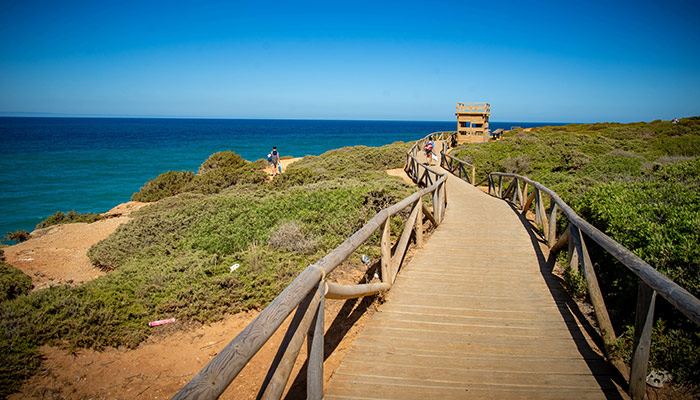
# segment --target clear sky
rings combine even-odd
[[[255,118],[368,119],[405,120],[453,120],[455,102],[490,102],[493,121],[544,121],[555,122],[638,121],[700,115],[700,1],[503,1],[318,1],[99,1],[0,1],[0,115],[31,113],[83,115]]]

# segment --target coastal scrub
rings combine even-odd
[[[396,143],[378,148],[359,146],[307,157],[289,167],[286,173],[269,182],[259,168],[263,162],[239,162],[235,153],[217,153],[203,163],[198,175],[187,171],[162,174],[144,186],[136,196],[154,203],[131,214],[132,219],[89,250],[88,255],[94,264],[110,273],[78,287],[55,286],[3,301],[0,305],[1,320],[0,345],[3,355],[2,380],[19,382],[32,374],[39,362],[37,348],[45,343],[70,349],[115,346],[135,347],[149,335],[148,321],[173,317],[182,325],[214,322],[227,315],[267,305],[306,267],[340,244],[383,208],[409,195],[414,189],[398,178],[387,175],[384,169],[401,167],[408,144]],[[379,254],[379,238],[376,234],[363,248],[368,255]],[[394,216],[391,223],[399,225],[404,214]],[[15,386],[3,386],[6,396]]]

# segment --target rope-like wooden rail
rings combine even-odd
[[[192,380],[175,395],[172,399],[217,399],[251,359],[279,328],[287,317],[297,309],[258,394],[259,399],[277,399],[281,398],[304,340],[307,340],[308,353],[307,384],[307,399],[321,399],[323,394],[323,367],[324,299],[348,299],[372,295],[390,289],[402,265],[412,235],[415,235],[416,246],[421,246],[423,239],[424,217],[436,227],[442,221],[446,204],[446,184],[447,175],[433,170],[418,162],[415,156],[420,143],[416,142],[407,153],[406,172],[416,183],[425,187],[397,203],[380,211],[373,218],[335,249],[314,264],[309,266],[240,333],[203,368]],[[354,285],[342,285],[326,282],[325,277],[381,228],[381,283]],[[391,217],[409,207],[411,211],[393,251],[391,243]],[[444,139],[453,132],[440,132],[429,135],[419,141],[423,143],[432,135]],[[432,194],[432,212],[423,203],[423,196]]]
[[[520,206],[524,215],[533,206],[535,211],[535,225],[541,226],[551,252],[557,252],[568,244],[568,265],[577,272],[580,266],[601,332],[604,343],[604,351],[609,360],[625,375],[629,375],[629,392],[633,399],[643,399],[646,391],[645,378],[647,374],[655,300],[657,293],[694,322],[700,326],[700,300],[651,266],[632,252],[584,220],[554,192],[541,184],[519,175],[506,173],[493,172],[488,175],[489,193]],[[601,292],[593,265],[585,243],[586,238],[592,240],[626,266],[639,280],[633,355],[630,370],[619,360],[613,360],[610,354],[610,346],[616,339],[612,324]],[[557,234],[557,219],[559,211],[569,220],[568,226],[561,234]],[[550,197],[550,211],[545,210],[544,193]],[[504,178],[511,181],[504,191]]]

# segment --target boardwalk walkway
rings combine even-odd
[[[614,373],[596,349],[581,320],[546,263],[546,249],[526,227],[526,222],[505,202],[489,196],[453,176],[447,180],[448,205],[444,221],[399,275],[384,304],[380,307],[333,376],[325,393],[326,399],[365,398],[423,399],[428,398],[577,398],[624,398],[612,377]]]

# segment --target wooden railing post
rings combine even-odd
[[[416,219],[415,229],[416,241],[416,247],[421,249],[423,242],[423,209],[422,198],[419,198],[419,202],[418,211]]]
[[[556,229],[558,207],[556,203],[552,201],[552,210],[550,214],[549,221],[548,245],[550,248],[553,247],[557,240]]]
[[[535,222],[536,226],[540,224],[541,222],[541,216],[539,204],[540,202],[540,193],[539,189],[535,188],[534,191],[535,214]]]
[[[629,384],[630,386],[629,393],[634,400],[640,400],[644,399],[646,391],[646,383],[645,378],[647,373],[651,340],[651,335],[653,326],[656,292],[649,287],[640,278],[639,282],[636,315],[633,353],[631,363],[630,380]]]
[[[574,234],[575,227],[571,224],[569,224],[567,229],[569,233],[568,248],[568,264],[570,269],[574,272],[579,273],[579,258],[574,238],[575,232]]]
[[[574,227],[572,236],[578,253],[579,259],[587,286],[589,297],[593,306],[604,343],[604,352],[606,356],[610,361],[614,361],[610,352],[610,346],[616,339],[613,327],[601,292],[593,265],[587,250],[585,242],[579,228]]]
[[[326,288],[321,284],[314,290],[312,290],[305,300],[299,305],[283,341],[283,345],[281,345],[257,397],[264,400],[271,399],[279,399],[282,395],[304,340],[306,337],[312,321],[317,314],[317,308],[322,297],[322,291]]]
[[[391,277],[390,273],[391,263],[391,217],[392,216],[388,215],[384,223],[381,238],[381,278],[382,282],[387,283],[391,283]]]
[[[307,399],[314,400],[320,400],[323,396],[323,387],[324,379],[323,375],[324,349],[324,304],[326,288],[326,282],[321,280],[319,289],[321,298],[315,316],[308,333],[307,340]]]
[[[477,184],[476,183],[476,176],[475,167],[476,166],[472,165],[472,181],[470,183],[473,185]]]
[[[414,226],[419,209],[423,202],[419,199],[413,205],[409,216],[405,224],[404,229],[395,248],[395,253],[391,258],[391,263],[390,274],[391,278],[390,283],[393,284],[404,256],[409,242],[410,236]]]
[[[436,189],[433,193],[433,216],[438,224],[442,223],[441,222],[439,199],[438,190]]]
[[[539,222],[542,226],[543,235],[546,241],[549,237],[549,227],[547,215],[545,211],[544,200],[543,195],[542,197],[542,192],[538,190],[538,201],[536,205],[539,213],[540,222]]]
[[[499,198],[503,198],[502,193],[502,182],[503,178],[500,174],[499,177],[499,183],[498,196]]]

